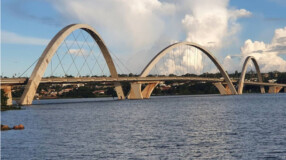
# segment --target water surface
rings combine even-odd
[[[91,159],[286,159],[286,94],[246,94],[238,96],[222,96],[218,95],[186,96],[154,97],[147,100],[133,100],[115,101],[111,98],[95,99],[80,99],[35,101],[35,105],[28,107],[24,110],[1,112],[1,123],[11,126],[22,123],[26,129],[19,131],[13,130],[1,132],[1,159],[8,159]]]

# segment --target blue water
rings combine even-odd
[[[18,110],[1,112],[1,123],[11,126],[24,123],[25,130],[1,131],[1,158],[14,160],[37,159],[154,159],[279,159],[286,159],[286,94],[245,94],[240,96],[221,96],[217,95],[187,96],[153,97],[147,100],[133,100],[115,101],[109,98],[103,99],[81,99],[37,101],[35,105],[28,107],[24,110]]]

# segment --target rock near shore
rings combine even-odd
[[[12,129],[16,130],[23,130],[24,129],[24,125],[22,124],[18,124],[20,125],[15,125]],[[1,123],[1,131],[11,130],[11,129],[8,125],[2,125]]]
[[[11,128],[7,125],[2,125],[1,123],[1,131],[10,130]]]
[[[15,130],[20,130],[24,129],[24,125],[20,124],[21,125],[17,125],[12,128]]]

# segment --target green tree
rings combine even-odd
[[[286,83],[286,72],[282,73],[280,73],[277,78],[277,83]]]
[[[106,91],[105,90],[105,94],[113,97],[116,97],[116,93],[113,87],[108,87]]]

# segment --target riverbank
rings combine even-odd
[[[14,106],[1,106],[1,111],[14,110],[20,110],[23,108],[20,106],[16,106],[12,105]]]

